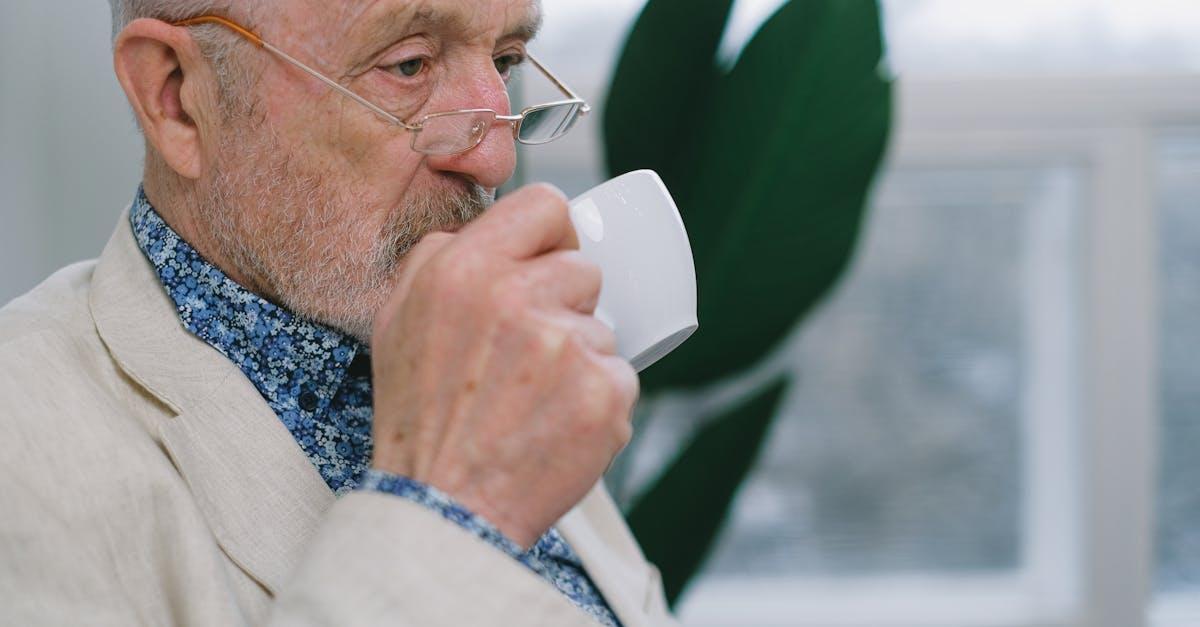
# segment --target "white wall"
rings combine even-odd
[[[96,255],[105,243],[122,208],[130,201],[141,175],[142,144],[111,68],[109,9],[104,0],[55,0],[51,2],[22,1],[5,3],[5,16],[0,22],[0,191],[0,304],[28,290],[53,270],[74,261]]]

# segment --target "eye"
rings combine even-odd
[[[500,56],[495,58],[494,61],[497,72],[502,76],[507,77],[512,68],[519,66],[525,60],[523,55],[514,53]]]
[[[388,67],[389,71],[396,73],[405,77],[413,77],[419,74],[425,68],[425,58],[418,57],[396,63]]]

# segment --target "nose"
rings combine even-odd
[[[479,145],[465,152],[449,155],[432,155],[427,157],[427,165],[436,171],[468,178],[485,188],[497,188],[512,176],[516,161],[515,148],[511,122],[496,120],[488,130]],[[500,115],[507,115],[511,109],[506,86],[489,59],[485,70],[478,70],[471,80],[462,82],[466,89],[457,90],[453,98],[446,98],[440,110],[480,108],[492,109]]]

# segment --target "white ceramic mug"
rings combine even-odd
[[[684,225],[673,200],[659,176],[651,170],[638,170],[618,176],[580,195],[570,202],[570,216],[577,232],[582,254],[602,269],[602,287],[595,316],[613,328],[617,342],[617,352],[640,371],[652,364],[681,344],[698,328],[695,272],[691,248]]]

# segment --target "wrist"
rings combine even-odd
[[[447,519],[458,524],[495,544],[501,545],[515,557],[532,547],[541,536],[541,531],[535,530],[506,515],[503,509],[494,507],[489,500],[481,496],[474,496],[469,491],[448,489],[434,481],[396,472],[373,462],[358,488],[365,490],[381,491],[419,503],[438,512]]]
[[[399,436],[390,436],[386,434],[376,432],[372,434],[374,442],[369,468],[393,475],[401,476],[416,479],[415,470],[409,460],[409,456],[404,455]]]
[[[509,514],[507,508],[499,507],[480,492],[475,495],[467,494],[460,498],[455,496],[463,505],[493,525],[506,537],[525,550],[533,546],[545,531],[534,529],[523,521],[516,519]]]

